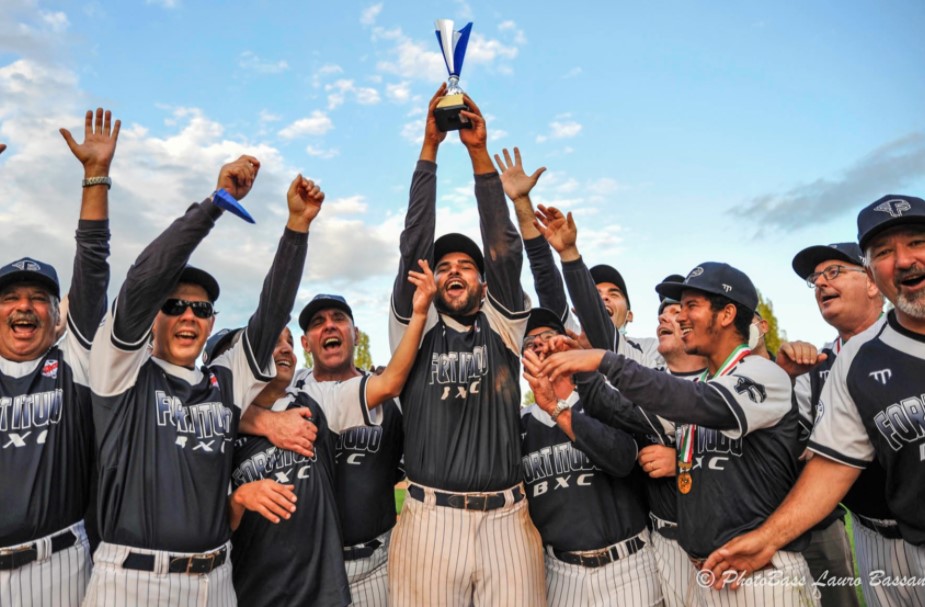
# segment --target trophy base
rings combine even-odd
[[[446,132],[454,130],[467,129],[472,128],[472,123],[465,117],[460,114],[461,110],[469,110],[468,106],[464,102],[462,94],[445,95],[438,101],[437,106],[434,111],[434,116],[438,127],[441,131]]]

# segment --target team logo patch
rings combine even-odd
[[[692,278],[695,278],[703,274],[704,271],[702,267],[696,267],[691,271],[687,277],[686,281],[688,281]]]
[[[892,199],[875,206],[873,210],[887,213],[892,217],[901,217],[903,212],[911,210],[911,205],[908,201],[900,199]]]
[[[58,360],[46,360],[43,367],[42,372],[42,376],[49,378],[57,378],[58,366]]]
[[[25,260],[21,260],[10,264],[15,267],[21,271],[32,271],[37,272],[41,270],[41,266],[33,261]]]
[[[748,393],[749,398],[756,403],[761,403],[765,401],[767,396],[765,387],[744,376],[739,376],[735,387],[735,391],[740,394]]]
[[[210,378],[209,382],[211,387],[218,388],[219,384],[216,376],[215,375],[210,373]]]
[[[730,285],[723,283],[722,286],[725,292],[728,293],[732,291],[733,287]]]

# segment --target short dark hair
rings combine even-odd
[[[728,305],[733,305],[736,309],[736,314],[734,320],[734,326],[743,341],[747,343],[749,338],[749,329],[755,314],[755,310],[750,310],[743,305],[732,300],[722,295],[703,293],[706,298],[710,301],[711,309],[715,314],[721,311]]]

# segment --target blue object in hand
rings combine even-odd
[[[220,208],[233,214],[252,224],[256,223],[252,216],[248,212],[237,200],[224,189],[219,189],[214,192],[213,200],[214,204]]]

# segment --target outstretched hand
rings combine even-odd
[[[570,211],[566,216],[557,208],[538,205],[534,225],[556,251],[564,261],[573,261],[579,257],[577,246],[577,227]]]
[[[505,194],[513,201],[526,197],[537,183],[540,176],[546,171],[546,167],[540,167],[530,176],[525,173],[519,148],[514,147],[514,158],[513,163],[507,147],[502,150],[504,156],[504,160],[497,154],[493,155],[500,174],[500,177]]]
[[[254,156],[243,155],[236,160],[223,166],[221,169],[215,189],[225,189],[231,196],[240,201],[249,193],[256,178],[261,164]]]
[[[317,184],[299,174],[292,182],[287,193],[287,202],[289,210],[289,220],[287,226],[294,231],[307,232],[310,225],[320,211],[325,195]]]
[[[85,122],[84,141],[78,145],[69,130],[62,127],[59,131],[74,155],[84,167],[86,177],[108,176],[110,168],[114,155],[121,125],[121,121],[117,119],[113,125],[111,111],[97,108],[95,113],[91,110],[86,111]],[[0,152],[6,146],[0,145]]]
[[[554,382],[560,377],[573,375],[575,373],[597,371],[606,352],[602,349],[574,349],[568,351],[558,352],[549,356],[544,360],[539,372],[549,377]]]
[[[413,297],[412,305],[414,313],[427,315],[429,309],[437,290],[435,278],[427,260],[419,259],[418,263],[422,271],[418,272],[412,270],[408,272],[408,279],[416,288]]]
[[[799,341],[782,342],[777,354],[776,362],[791,378],[795,378],[809,371],[814,367],[827,359],[827,355],[823,353],[819,353],[816,347],[811,343]]]

